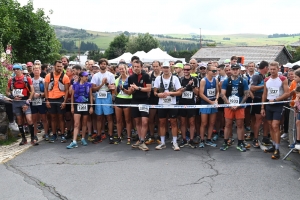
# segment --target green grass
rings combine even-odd
[[[0,140],[0,144],[1,146],[4,145],[9,145],[16,142],[17,141],[17,137],[16,139],[9,131],[8,135],[7,140]]]

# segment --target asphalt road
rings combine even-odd
[[[234,145],[225,152],[220,151],[219,148],[207,147],[200,149],[183,148],[178,152],[173,151],[169,142],[166,149],[158,151],[154,149],[156,145],[150,145],[150,151],[146,152],[132,148],[124,142],[119,145],[111,145],[106,141],[96,145],[89,143],[87,147],[80,146],[76,149],[66,150],[66,145],[59,142],[52,144],[42,141],[38,147],[32,147],[9,162],[0,165],[0,199],[38,199],[107,199],[111,200],[116,199],[212,199],[299,199],[300,191],[300,177],[299,168],[290,161],[272,160],[270,154],[263,153],[261,149],[252,149],[246,152],[239,152]],[[218,146],[221,145],[221,139],[219,139]]]

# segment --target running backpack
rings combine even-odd
[[[26,88],[28,90],[29,94],[31,93],[30,86],[28,82],[27,77],[28,76],[24,75],[23,80],[24,88]],[[16,80],[14,76],[12,79],[10,90],[12,91],[12,90],[16,88],[14,86],[17,81]]]
[[[238,91],[239,97],[241,97],[245,94],[244,93],[243,78],[241,77],[239,77]],[[226,90],[226,97],[228,97],[232,95],[232,81],[231,77],[228,77],[228,82]]]
[[[171,77],[168,90],[170,91],[168,92],[174,92],[175,90],[174,86],[173,85],[173,75],[171,75]],[[161,75],[160,86],[159,91],[157,92],[162,93],[165,91],[165,87],[164,86],[162,76],[164,75]]]

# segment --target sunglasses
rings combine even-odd
[[[196,63],[189,63],[192,64],[198,64]]]
[[[185,71],[190,71],[192,69],[182,69]]]
[[[204,67],[200,67],[200,70],[205,70],[207,68]]]
[[[216,73],[218,71],[216,70],[208,70],[214,73]]]
[[[21,69],[13,69],[13,71],[19,70]]]

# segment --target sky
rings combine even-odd
[[[76,0],[33,0],[34,8],[43,8],[48,15],[49,10],[53,10],[53,14],[49,15],[51,24],[104,32],[109,32],[124,31],[157,34],[169,34],[173,33],[182,34],[196,33],[199,34],[200,28],[203,35],[209,35],[251,33],[262,34],[285,33],[289,34],[300,33],[300,18],[298,14],[300,5],[300,0],[185,0],[181,1],[175,0]],[[26,4],[29,0],[16,0],[22,5]]]

